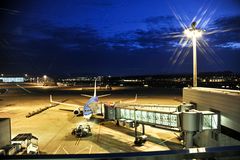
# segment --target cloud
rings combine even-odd
[[[171,22],[175,20],[174,16],[156,16],[152,17],[149,17],[145,19],[144,20],[143,22],[151,24],[167,23]]]
[[[216,20],[215,19],[214,25],[215,25],[220,28],[223,29],[232,29],[234,30],[239,29],[240,23],[239,18],[240,20],[240,15],[235,16],[227,17],[220,18]]]
[[[238,42],[227,42],[227,43],[219,45],[216,45],[216,47],[226,48],[235,49],[240,49],[240,43]]]
[[[57,73],[61,74],[66,73],[95,73],[108,75],[147,74],[153,74],[165,72],[172,72],[169,62],[169,59],[178,45],[176,43],[180,40],[167,35],[171,34],[171,30],[178,30],[178,28],[173,28],[169,27],[170,32],[160,27],[156,28],[150,27],[146,29],[139,29],[121,33],[110,37],[102,37],[97,30],[90,26],[59,26],[46,21],[38,24],[31,24],[16,27],[17,29],[13,32],[6,32],[6,28],[1,34],[1,46],[0,50],[3,58],[0,61],[1,70],[9,70],[10,67],[14,71],[24,72],[28,71],[38,73]],[[209,40],[210,46],[216,46],[218,52],[224,59],[224,55],[223,51],[218,49],[223,48],[224,52],[230,48],[239,49],[239,35],[237,30],[232,30],[228,32],[217,33],[209,36]],[[228,24],[235,22],[236,18],[217,19],[213,25],[219,30],[226,28]],[[157,24],[164,20],[171,21],[172,17],[149,17],[144,21],[149,24]],[[181,67],[177,66],[178,71],[191,72],[191,58],[188,56],[188,61]],[[231,27],[239,25],[237,21],[235,24],[231,24]],[[203,67],[207,68],[208,64]],[[239,64],[236,62],[235,66]]]
[[[231,17],[228,17],[220,18],[214,21],[213,25],[213,29],[206,32],[214,33],[207,36],[209,39],[209,44],[214,47],[222,47],[227,48],[238,49],[238,43],[240,43],[240,33],[239,35],[240,29],[240,24],[239,20],[240,16],[235,16]]]
[[[6,14],[15,15],[22,13],[21,12],[17,10],[5,8],[0,8],[0,13]]]
[[[160,29],[158,30],[150,28],[147,30],[145,30],[139,29],[123,33],[115,35],[114,37],[109,38],[106,42],[107,45],[112,48],[115,46],[122,47],[127,47],[131,50],[148,49],[153,49],[153,48],[157,49],[156,52],[157,53],[159,52],[159,48],[161,48],[162,53],[163,52],[169,49],[169,47],[172,47],[175,40],[176,42],[177,40],[168,35],[168,32],[165,33],[164,31]]]
[[[162,68],[167,61],[167,57],[162,56],[164,49],[159,49],[165,42],[161,42],[161,33],[156,31],[149,31],[137,30],[124,33],[118,34],[110,38],[101,37],[96,30],[88,26],[81,26],[69,27],[57,26],[50,23],[42,23],[22,27],[20,35],[19,32],[5,33],[5,38],[9,41],[9,45],[4,48],[1,48],[2,53],[8,53],[8,59],[4,65],[6,69],[16,70],[23,73],[27,71],[39,73],[87,73],[112,74],[124,75],[133,73],[138,74],[150,72],[148,68]],[[159,67],[152,67],[156,65]],[[158,72],[155,70],[151,72]],[[152,58],[155,59],[153,62]]]

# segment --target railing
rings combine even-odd
[[[146,159],[150,160],[161,159],[169,159],[173,160],[184,159],[213,159],[217,158],[230,159],[240,159],[240,146],[225,146],[223,147],[218,147],[200,148],[196,148],[180,150],[155,151],[153,152],[142,152],[120,153],[112,153],[90,154],[78,154],[72,155],[74,154],[62,155],[26,155],[2,156],[0,155],[1,160],[2,159],[77,159],[96,160],[100,159],[111,160],[115,159],[128,160],[139,160]]]

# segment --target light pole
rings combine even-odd
[[[193,87],[197,87],[197,47],[196,49],[197,38],[200,38],[202,35],[203,30],[197,29],[196,26],[196,22],[194,22],[191,24],[191,28],[184,30],[184,34],[189,38],[191,38],[192,42],[193,50]]]
[[[46,83],[48,78],[47,75],[45,75],[43,76],[44,82],[45,83]]]

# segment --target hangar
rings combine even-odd
[[[19,83],[24,82],[24,77],[0,77],[0,82],[8,83],[13,82],[18,82]]]

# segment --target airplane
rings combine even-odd
[[[63,102],[53,101],[52,96],[51,94],[50,97],[50,102],[55,104],[59,104],[69,106],[76,107],[76,109],[75,110],[65,109],[61,109],[64,110],[69,111],[73,111],[74,115],[77,116],[82,114],[80,113],[83,113],[83,117],[88,120],[92,117],[93,113],[92,109],[90,108],[90,104],[95,103],[99,102],[98,101],[98,98],[103,97],[105,97],[110,95],[112,94],[106,94],[97,96],[96,89],[97,89],[96,84],[96,79],[95,81],[94,92],[93,96],[84,94],[80,94],[82,95],[80,96],[89,97],[91,98],[82,106],[74,104],[67,103]]]

